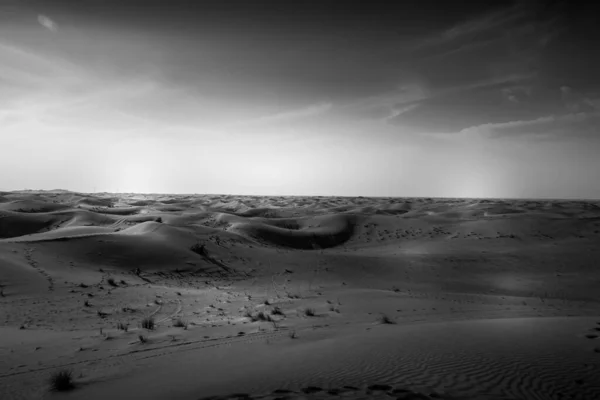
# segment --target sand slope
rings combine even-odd
[[[191,399],[247,393],[246,398],[343,398],[583,399],[600,399],[600,245],[600,202],[556,200],[280,197],[146,194],[87,194],[56,190],[0,193],[0,399],[90,398]],[[49,393],[47,376],[62,368],[72,368],[77,389],[66,393]],[[141,321],[153,317],[156,329],[143,329]],[[383,314],[391,324],[381,324]]]

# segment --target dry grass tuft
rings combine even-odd
[[[153,317],[147,317],[143,319],[142,318],[141,324],[142,328],[149,330],[154,330],[155,328],[155,321]]]
[[[52,374],[49,379],[51,390],[56,391],[67,391],[73,389],[75,386],[73,380],[73,374],[72,370],[66,369],[62,369],[64,370],[57,371]]]

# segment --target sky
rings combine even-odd
[[[263,195],[319,195],[421,197],[600,198],[600,34],[593,2],[550,0],[504,1],[453,1],[445,0],[393,1],[169,0],[0,0],[0,190],[37,189],[64,189],[87,192],[194,193]]]

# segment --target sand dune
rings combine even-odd
[[[0,399],[83,398],[197,399],[206,397],[271,399],[280,398],[521,399],[600,399],[600,269],[600,201],[477,199],[274,197],[209,195],[90,194],[58,191],[1,192],[0,198]],[[64,368],[72,368],[76,389],[63,393],[48,393],[48,375]],[[154,318],[154,330],[142,327],[144,318]]]

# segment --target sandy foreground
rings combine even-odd
[[[210,195],[83,194],[65,191],[0,192],[0,399],[301,399],[600,399],[600,201],[304,197],[265,197]],[[50,391],[49,376],[64,369],[71,370],[75,388],[67,391]],[[143,320],[155,322],[153,330],[142,327]]]

